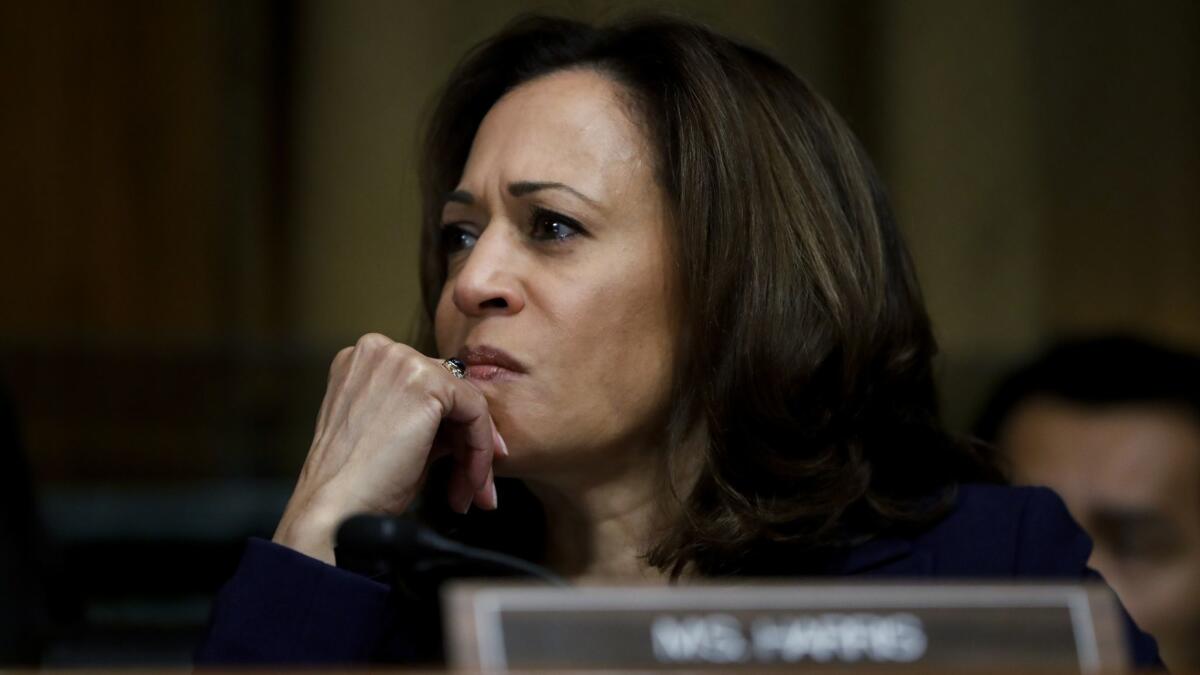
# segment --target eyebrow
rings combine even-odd
[[[446,201],[468,205],[473,205],[475,201],[474,195],[468,191],[462,190],[455,190],[448,193],[446,197]]]
[[[510,194],[515,197],[520,197],[538,191],[550,189],[566,191],[592,206],[599,206],[596,201],[571,187],[565,184],[556,182],[536,182],[522,181],[509,184],[508,189]]]
[[[522,197],[532,193],[544,190],[560,190],[568,192],[583,201],[595,207],[599,207],[598,202],[568,185],[557,182],[533,181],[519,181],[508,184],[508,192],[514,197]],[[475,204],[476,198],[471,192],[464,190],[454,190],[447,194],[446,201],[470,206]]]

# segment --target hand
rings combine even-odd
[[[484,509],[496,509],[497,502],[492,467],[494,456],[507,456],[507,450],[490,417],[485,396],[468,381],[457,379],[436,360],[378,334],[368,334],[338,353],[331,366],[326,394],[319,413],[313,442],[273,541],[333,564],[333,535],[341,521],[357,512],[401,513],[420,492],[431,462],[448,454],[454,461],[448,492],[450,507],[464,514],[473,503]]]

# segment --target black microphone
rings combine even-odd
[[[508,575],[525,576],[536,578],[556,586],[568,587],[569,583],[548,569],[510,555],[466,545],[447,538],[409,518],[374,514],[357,514],[343,521],[336,533],[335,557],[338,567],[358,572],[373,578],[394,577],[400,570],[428,568],[467,561],[488,567]]]

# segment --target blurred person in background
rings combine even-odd
[[[948,434],[938,418],[932,363],[937,348],[913,267],[878,175],[851,131],[829,104],[774,58],[698,25],[663,16],[599,27],[547,16],[518,21],[470,52],[451,77],[432,115],[421,162],[424,213],[420,257],[427,338],[412,347],[372,333],[335,356],[310,451],[272,541],[254,540],[215,604],[199,663],[302,663],[437,658],[438,642],[416,639],[435,618],[407,598],[398,605],[388,586],[339,565],[332,543],[339,523],[359,512],[398,514],[418,506],[445,531],[469,540],[473,521],[500,545],[539,531],[542,545],[522,553],[572,581],[627,580],[664,584],[721,577],[845,576],[1088,580],[1088,540],[1049,489],[1006,487],[987,453]],[[539,519],[513,508],[518,491],[496,488],[497,476],[517,480],[542,507]],[[1139,666],[1157,662],[1153,640],[1127,623]]]
[[[1090,563],[1110,582],[1139,624],[1156,635],[1166,664],[1179,670],[1200,671],[1200,357],[1131,337],[1113,336],[1062,342],[1005,378],[985,407],[975,429],[978,437],[995,443],[1011,465],[1012,479],[1018,484],[1050,486],[1062,496],[1076,520],[1090,533],[1095,544]]]

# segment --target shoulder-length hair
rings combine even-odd
[[[470,52],[455,70],[432,113],[421,160],[423,201],[421,276],[426,325],[431,321],[447,274],[438,232],[444,196],[459,182],[477,127],[498,98],[524,82],[561,69],[593,68],[623,85],[657,156],[656,176],[668,206],[682,321],[676,358],[668,460],[699,432],[703,469],[698,483],[679,494],[680,517],[645,553],[648,563],[671,573],[724,574],[766,572],[780,546],[816,553],[902,528],[921,527],[949,507],[957,481],[999,479],[987,458],[946,435],[939,420],[931,363],[937,348],[911,263],[878,176],[858,141],[832,107],[792,72],[764,53],[679,19],[651,15],[601,27],[559,18],[533,16],[520,19]]]

